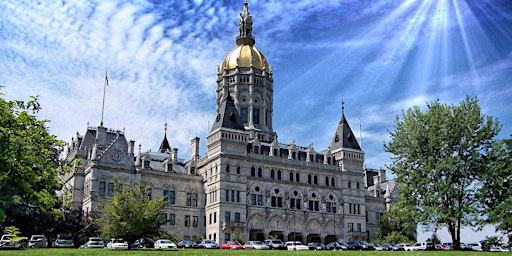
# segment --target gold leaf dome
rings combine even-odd
[[[224,58],[222,65],[222,70],[228,69],[226,70],[232,69],[236,67],[252,67],[268,71],[269,70],[268,63],[265,57],[257,48],[252,45],[246,44],[236,45],[232,50],[231,49],[228,53]]]

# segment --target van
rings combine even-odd
[[[435,247],[434,243],[430,242],[424,242],[420,243],[420,250],[434,250],[435,248]]]

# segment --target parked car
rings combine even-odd
[[[30,248],[46,248],[48,244],[47,245],[47,240],[45,236],[43,235],[32,235],[28,242],[27,247]]]
[[[349,250],[361,250],[363,249],[361,245],[358,241],[350,241],[346,243],[349,247]]]
[[[128,249],[128,243],[121,238],[112,238],[107,244],[107,249]]]
[[[220,248],[216,241],[208,239],[204,239],[199,243],[197,247],[199,248],[208,249],[218,249]]]
[[[372,244],[368,243],[365,241],[357,241],[363,250],[375,250],[375,249]]]
[[[491,252],[509,252],[511,251],[507,248],[509,247],[503,246],[491,246],[490,249]]]
[[[412,244],[407,244],[404,246],[404,250],[407,251],[413,251],[420,250],[420,246],[421,244],[419,243],[418,243],[411,245]]]
[[[249,241],[245,243],[244,247],[245,249],[254,250],[266,250],[270,249],[270,247],[262,242],[260,241]]]
[[[285,243],[287,250],[309,250],[309,247],[305,245],[304,245],[299,241],[289,241]]]
[[[130,248],[133,249],[150,248],[154,248],[154,242],[152,239],[148,238],[143,238],[136,240],[132,245],[131,243]]]
[[[4,249],[7,248],[19,248],[21,247],[20,244],[13,242],[12,239],[15,236],[8,234],[4,234],[0,239],[0,248]]]
[[[167,239],[159,239],[154,242],[154,248],[159,249],[177,248],[177,245],[173,242]]]
[[[327,250],[349,250],[349,246],[345,243],[340,241],[336,242],[332,242],[326,245],[325,248]]]
[[[183,241],[179,241],[177,245],[178,248],[196,248],[197,246],[197,245],[194,241],[190,240],[181,240]]]
[[[226,242],[220,245],[220,249],[232,249],[230,250],[239,249],[244,249],[244,246],[239,243],[240,242],[234,241],[226,241]]]
[[[374,249],[378,251],[383,251],[388,250],[388,245],[382,244],[383,245],[379,244],[373,244]]]
[[[98,237],[89,237],[87,242],[79,247],[80,248],[82,249],[87,248],[104,248],[105,246],[105,245],[102,239]]]
[[[321,244],[323,243],[316,242],[312,242],[308,244],[309,251],[310,250],[325,250],[325,245]]]
[[[58,234],[54,242],[53,243],[53,247],[58,248],[70,248],[74,247],[73,237],[69,234]]]
[[[270,249],[277,250],[283,250],[287,249],[286,245],[281,240],[277,239],[266,239],[268,240],[264,240],[264,244],[266,244]]]

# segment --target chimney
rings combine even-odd
[[[128,143],[128,153],[130,156],[134,156],[134,147],[135,141],[131,140]]]
[[[178,148],[172,148],[171,154],[170,157],[171,159],[175,164],[178,160]]]
[[[200,138],[196,137],[191,140],[191,160],[198,160],[199,158],[199,144]]]

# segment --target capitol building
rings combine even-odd
[[[342,105],[338,126],[332,133],[332,140],[327,149],[315,149],[312,144],[307,146],[298,145],[294,142],[281,142],[273,128],[274,111],[273,107],[274,83],[272,67],[262,52],[255,47],[252,18],[246,1],[238,18],[238,35],[235,40],[236,44],[226,55],[217,69],[216,90],[216,112],[211,115],[216,118],[207,135],[205,155],[200,155],[200,138],[191,138],[189,160],[178,157],[178,149],[170,146],[165,128],[161,144],[149,152],[141,152],[140,145],[136,148],[135,141],[128,139],[123,131],[111,129],[103,126],[88,127],[84,134],[78,134],[68,143],[66,154],[67,161],[79,159],[82,164],[77,171],[64,174],[66,189],[70,192],[72,205],[86,213],[96,209],[103,201],[114,194],[114,181],[123,184],[143,183],[150,188],[149,198],[163,198],[167,203],[164,209],[166,222],[162,229],[176,234],[182,239],[191,239],[198,234],[221,243],[241,233],[245,240],[263,240],[273,236],[284,241],[296,240],[306,243],[313,241],[325,243],[337,240],[372,240],[377,230],[376,223],[396,198],[395,182],[387,180],[385,170],[364,169],[365,155],[344,114]]]

